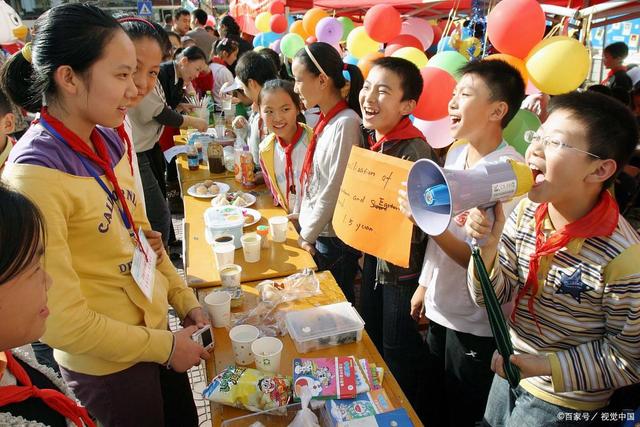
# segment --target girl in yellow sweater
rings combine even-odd
[[[104,426],[179,425],[198,425],[187,376],[182,373],[209,355],[202,347],[189,338],[198,326],[204,326],[206,319],[194,295],[177,273],[158,243],[158,235],[147,233],[156,249],[151,248],[141,230],[150,229],[135,182],[138,172],[133,163],[131,145],[121,127],[129,106],[139,102],[141,89],[134,84],[134,75],[137,69],[136,46],[115,19],[94,6],[79,4],[67,4],[50,9],[40,17],[31,55],[17,54],[6,64],[2,74],[2,86],[11,98],[36,110],[44,97],[40,121],[32,125],[11,152],[2,179],[30,198],[41,210],[47,223],[45,268],[55,284],[49,294],[50,315],[43,341],[55,349],[54,355],[64,377],[84,406]],[[170,303],[188,327],[173,334],[167,329],[167,312]]]

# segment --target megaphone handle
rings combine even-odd
[[[495,204],[489,206],[479,207],[485,209],[487,218],[489,221],[491,228],[495,221]],[[467,236],[466,240],[468,244],[472,247],[483,246],[486,241],[486,238],[479,241],[474,238],[468,237]]]

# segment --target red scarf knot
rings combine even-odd
[[[574,239],[608,236],[614,232],[618,224],[619,214],[619,208],[614,198],[608,191],[604,191],[600,196],[599,200],[592,210],[583,217],[572,223],[568,224],[551,234],[546,240],[543,231],[544,220],[548,212],[548,203],[542,203],[536,208],[535,215],[536,249],[530,256],[529,271],[525,284],[518,292],[510,319],[515,323],[516,311],[520,300],[529,293],[529,299],[527,303],[528,311],[532,314],[540,335],[541,330],[535,314],[534,302],[539,289],[538,274],[541,258],[555,253]]]

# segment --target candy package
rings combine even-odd
[[[234,366],[230,366],[217,375],[203,391],[203,397],[216,403],[245,409],[255,412],[286,406],[291,397],[291,378],[279,375],[270,375],[254,369]]]

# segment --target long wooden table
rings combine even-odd
[[[393,406],[397,408],[405,408],[415,426],[423,425],[371,340],[365,331],[360,342],[332,347],[303,354],[298,353],[289,335],[280,338],[284,345],[281,360],[280,374],[292,375],[292,362],[295,357],[317,357],[354,356],[367,359],[372,363],[384,368],[383,387]],[[284,304],[278,308],[283,311],[298,310],[345,301],[346,299],[329,271],[317,273],[322,293],[320,295],[302,300]],[[206,364],[207,377],[210,381],[216,374],[228,366],[234,364],[234,356],[227,328],[214,328],[215,341],[214,356]],[[218,426],[225,420],[251,413],[244,410],[216,404],[211,404],[213,426]],[[242,286],[245,294],[244,305],[240,308],[234,309],[233,312],[245,312],[256,306],[258,297],[255,287],[256,283],[247,283]],[[204,298],[213,288],[198,289],[199,299],[203,302]],[[256,367],[253,363],[248,367]]]
[[[198,171],[189,171],[184,156],[180,155],[177,164],[184,202],[184,231],[183,235],[184,253],[183,262],[188,285],[192,287],[207,287],[221,283],[213,252],[205,237],[204,213],[211,205],[211,200],[192,197],[186,193],[190,186],[208,179],[228,184],[232,191],[242,190],[231,174],[210,174],[207,167],[201,165]],[[242,249],[235,250],[235,263],[242,267],[242,282],[258,281],[292,274],[305,268],[316,268],[316,264],[310,254],[298,246],[298,234],[292,224],[289,222],[286,242],[278,243],[271,241],[269,249],[262,249],[260,262],[254,263],[245,263]],[[257,224],[244,228],[244,232],[254,232],[258,225],[268,225],[268,217],[285,215],[285,211],[279,207],[274,206],[272,197],[266,186],[260,185],[250,191],[257,196],[257,201],[251,208],[259,211],[263,217]]]

